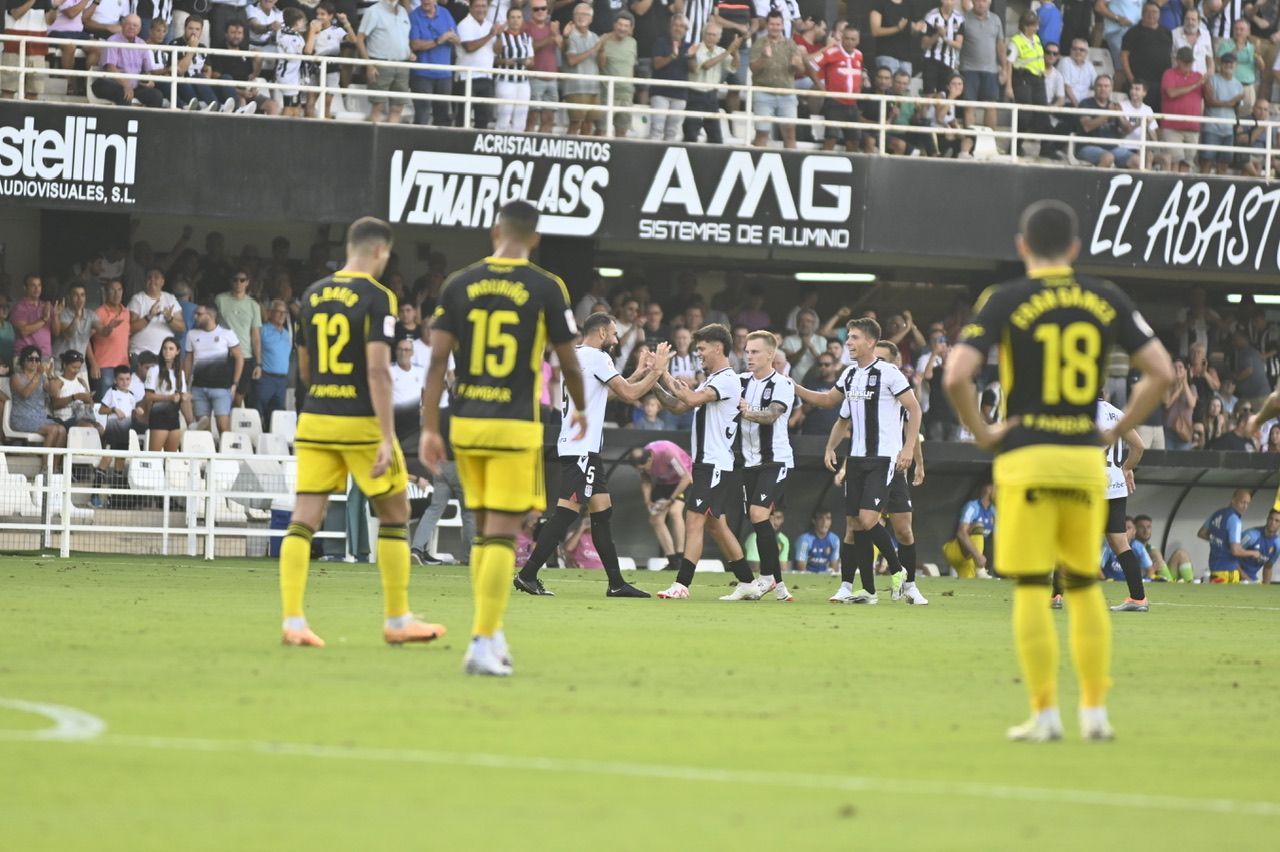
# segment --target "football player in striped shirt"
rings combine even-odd
[[[611,529],[612,503],[607,484],[606,472],[601,456],[605,412],[610,392],[632,405],[648,394],[667,365],[671,350],[666,343],[658,344],[656,355],[647,356],[630,378],[622,378],[607,352],[617,346],[618,338],[615,319],[606,313],[592,313],[582,325],[583,342],[576,350],[585,386],[588,427],[585,436],[577,436],[574,424],[575,405],[566,390],[562,402],[562,419],[558,448],[561,465],[559,498],[555,512],[542,529],[530,557],[513,581],[515,589],[536,596],[554,596],[537,577],[539,571],[579,517],[584,503],[591,514],[592,536],[608,579],[607,597],[645,598],[650,596],[623,580]]]
[[[668,589],[658,593],[659,598],[687,598],[697,564],[702,552],[704,531],[709,527],[722,553],[727,557],[729,569],[739,581],[735,591],[721,600],[757,600],[761,595],[746,561],[741,546],[726,524],[724,514],[728,492],[727,475],[734,470],[733,444],[738,425],[742,387],[739,377],[730,369],[728,355],[733,345],[729,330],[721,324],[710,324],[699,329],[694,336],[696,350],[707,373],[705,380],[695,389],[665,373],[654,387],[664,408],[677,414],[694,411],[692,433],[693,481],[686,498],[686,534],[685,549],[676,580]]]
[[[865,317],[849,321],[847,345],[852,361],[832,389],[816,393],[797,385],[796,393],[803,402],[827,409],[848,401],[851,440],[845,485],[846,505],[846,534],[841,550],[842,584],[830,600],[837,603],[878,604],[875,583],[874,549],[880,549],[895,574],[900,567],[890,535],[880,520],[888,505],[890,486],[896,471],[905,471],[911,464],[919,434],[922,411],[907,379],[897,367],[881,359],[874,350],[881,333],[877,321]],[[834,443],[829,439],[824,460],[829,470],[836,471]],[[864,587],[855,593],[852,586],[852,566],[856,566]],[[833,439],[839,426],[833,427]]]
[[[778,601],[794,601],[783,580],[776,531],[770,521],[771,512],[782,505],[785,480],[795,461],[788,433],[787,420],[794,408],[795,386],[793,381],[775,370],[773,364],[778,345],[777,337],[770,331],[753,331],[747,336],[746,355],[749,371],[739,374],[742,387],[742,398],[739,403],[740,421],[735,450],[736,459],[742,471],[743,494],[748,516],[756,535],[760,559],[761,573],[756,583],[761,595],[774,591]]]

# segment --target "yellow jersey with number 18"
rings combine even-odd
[[[356,446],[380,443],[381,435],[369,393],[366,344],[370,342],[393,342],[398,306],[395,294],[369,275],[342,271],[311,284],[302,296],[298,325],[298,346],[307,350],[311,381],[302,404],[297,433],[298,443],[332,446]]]
[[[456,272],[445,282],[432,326],[455,337],[455,383],[451,398],[451,428],[455,448],[482,450],[541,446],[540,400],[542,389],[542,368],[545,345],[571,342],[577,334],[567,289],[561,279],[526,260],[490,257]]]
[[[1108,353],[1116,344],[1128,354],[1139,350],[1155,336],[1126,293],[1108,281],[1075,274],[1069,267],[1050,269],[988,289],[979,300],[975,317],[960,333],[959,344],[974,347],[985,356],[992,346],[996,347],[1006,418],[1018,417],[1020,423],[1004,438],[1002,452],[1036,444],[1096,445],[1098,434],[1095,418],[1100,389],[1105,381]]]

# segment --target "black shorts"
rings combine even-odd
[[[178,430],[180,426],[179,410],[177,405],[173,403],[154,403],[148,416],[148,425],[151,429],[169,431]]]
[[[772,463],[753,467],[747,467],[742,470],[742,481],[745,506],[757,506],[769,509],[784,506],[784,487],[788,469],[780,463]]]
[[[686,506],[688,510],[718,518],[724,516],[727,490],[726,472],[720,470],[709,464],[695,464],[693,470],[693,480],[686,497]]]
[[[251,357],[245,357],[242,371],[239,382],[234,391],[248,401],[253,387],[253,379],[252,375],[256,365],[255,359]]]
[[[847,472],[845,484],[846,516],[855,517],[863,510],[874,510],[882,513],[887,510],[890,486],[895,471],[891,459],[886,457],[864,458],[850,458],[847,463]]]
[[[559,499],[585,505],[595,494],[608,494],[605,470],[601,457],[596,452],[577,457],[561,457],[561,470],[559,492]]]
[[[937,59],[925,58],[923,70],[923,86],[921,90],[923,94],[933,94],[945,91],[948,79],[959,72]]]
[[[832,100],[827,103],[824,117],[827,122],[861,122],[861,114],[856,104],[841,104]],[[841,127],[830,125],[826,127],[824,135],[826,139],[841,140],[848,142],[857,143],[861,137],[861,129],[854,127]]]
[[[1106,534],[1124,534],[1126,530],[1126,524],[1127,496],[1108,499],[1108,515],[1105,530]]]
[[[886,513],[891,515],[911,513],[913,508],[910,486],[907,477],[907,473],[903,471],[896,471],[889,486]]]
[[[683,492],[679,493],[675,493],[677,487],[679,483],[655,483],[651,485],[650,494],[652,502],[658,502],[664,500],[684,500],[685,496]]]

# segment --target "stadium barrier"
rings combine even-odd
[[[1263,148],[1228,146],[1143,139],[1130,142],[1019,131],[1022,117],[1035,113],[1063,116],[1116,118],[1115,110],[1092,110],[1000,102],[950,101],[934,97],[861,94],[856,99],[863,103],[876,102],[882,105],[874,122],[828,122],[819,117],[758,119],[751,110],[756,95],[792,95],[803,98],[842,98],[848,95],[820,90],[780,89],[748,85],[681,83],[679,87],[697,91],[736,92],[742,97],[742,114],[659,109],[646,105],[620,105],[616,99],[617,85],[644,85],[647,78],[625,78],[504,68],[501,73],[541,80],[595,81],[604,88],[599,110],[605,114],[606,128],[612,128],[617,113],[647,116],[661,115],[741,122],[745,127],[743,143],[748,145],[755,136],[757,123],[788,124],[812,128],[820,138],[825,127],[852,128],[876,134],[879,150],[884,152],[889,135],[930,133],[973,138],[976,150],[983,142],[1006,142],[1008,152],[1000,152],[993,143],[986,151],[976,151],[977,158],[1039,162],[1019,153],[1023,142],[1087,145],[1103,141],[1135,150],[1144,166],[1151,152],[1192,149],[1198,154],[1222,152],[1259,157],[1263,159],[1262,177],[1270,179],[1275,155],[1275,139],[1280,122],[1269,120],[1257,123],[1266,130]],[[443,101],[462,105],[462,128],[471,129],[474,106],[514,105],[542,110],[547,102],[480,97],[473,92],[476,76],[492,76],[484,70],[471,67],[410,62],[388,62],[339,57],[314,57],[304,61],[320,66],[318,85],[290,85],[260,80],[241,83],[235,88],[316,93],[322,106],[330,95],[357,94],[360,90],[329,87],[327,74],[341,66],[448,70],[463,87],[461,95],[378,92],[378,96],[412,105],[414,101]],[[190,79],[178,75],[179,59],[185,54],[243,57],[247,52],[273,62],[282,54],[170,45],[111,43],[117,49],[169,52],[168,74],[132,75],[92,69],[28,68],[25,63],[29,45],[38,44],[61,50],[84,48],[81,40],[0,34],[0,42],[18,42],[18,66],[5,70],[18,76],[17,99],[24,99],[29,75],[86,80],[90,89],[92,79],[104,78],[148,81],[167,88],[168,109],[179,110],[178,86]],[[924,107],[941,104],[975,110],[993,110],[1008,117],[1007,127],[935,128],[887,123],[885,105],[907,103]],[[1151,117],[1161,124],[1168,118],[1201,126],[1237,127],[1237,119],[1157,113]],[[200,82],[226,86],[231,83],[198,78]],[[573,106],[562,102],[554,107],[561,110]]]

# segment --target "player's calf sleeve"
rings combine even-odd
[[[840,570],[842,583],[853,583],[857,572],[857,551],[855,545],[851,543],[842,541],[840,547],[840,551],[841,569]]]
[[[679,567],[676,579],[676,582],[687,587],[691,586],[697,565],[681,555],[679,558]]]
[[[757,548],[759,556],[762,576],[766,575],[770,576],[778,583],[782,583],[780,559],[777,534],[770,520],[765,520],[752,524],[757,536]]]
[[[1103,707],[1111,682],[1110,672],[1111,664],[1112,624],[1102,591],[1095,579],[1068,575],[1066,579],[1066,590],[1070,643],[1073,661],[1080,689],[1080,702],[1082,707]]]
[[[917,564],[916,545],[913,543],[901,545],[898,551],[898,556],[901,563],[907,574],[906,579],[907,582],[914,582],[916,578]]]
[[[1182,582],[1187,582],[1189,583],[1194,581],[1194,569],[1191,563],[1183,563],[1178,566],[1178,580]]]
[[[876,594],[875,577],[875,557],[872,537],[868,531],[859,531],[854,534],[854,548],[855,558],[863,590],[870,594]]]
[[[1122,569],[1128,589],[1129,597],[1135,600],[1145,600],[1145,593],[1140,562],[1136,553],[1131,549],[1117,555],[1118,561]]]
[[[745,558],[729,562],[728,567],[730,571],[740,583],[751,583],[754,577]]]
[[[524,580],[533,581],[550,556],[563,541],[569,528],[578,518],[578,512],[559,505],[550,519],[543,525],[528,561],[519,573]]]
[[[1016,581],[1013,600],[1013,625],[1015,645],[1032,712],[1036,713],[1057,706],[1057,673],[1059,662],[1059,651],[1057,635],[1052,618],[1052,611],[1046,606],[1043,592],[1050,582],[1049,576],[1037,577],[1019,577]]]
[[[618,588],[623,582],[611,527],[612,506],[602,511],[591,513],[591,532],[593,541],[600,557],[611,588]]]
[[[873,545],[888,562],[891,573],[895,573],[902,568],[895,545],[887,528],[881,523],[876,523],[867,533]]]
[[[314,531],[303,524],[294,522],[290,524],[281,543],[279,569],[283,616],[287,618],[303,617],[303,602],[311,553],[311,545]]]
[[[482,550],[483,560],[478,567],[476,582],[473,590],[474,604],[473,636],[491,637],[502,625],[512,586],[515,562],[515,546],[512,538],[488,537]]]
[[[678,571],[681,567],[683,559],[683,554],[679,552],[675,552],[666,556],[668,563],[667,570]]]
[[[410,573],[410,552],[406,524],[384,524],[379,527],[377,538],[377,557],[384,597],[384,611],[387,618],[403,616],[409,614],[408,588]]]

